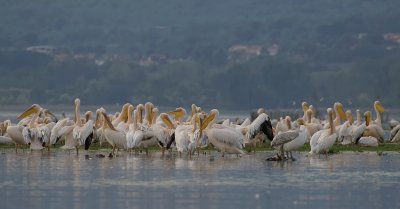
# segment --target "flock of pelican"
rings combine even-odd
[[[278,151],[275,160],[293,159],[292,152],[302,147],[305,143],[309,143],[311,148],[310,154],[327,154],[330,148],[336,143],[345,145],[350,144],[355,144],[363,146],[377,146],[384,141],[384,133],[381,120],[381,115],[385,110],[378,100],[374,104],[376,119],[372,121],[372,113],[367,111],[362,115],[360,111],[356,110],[356,120],[354,120],[351,110],[344,111],[343,105],[337,101],[332,108],[328,108],[326,121],[316,118],[316,110],[306,102],[302,103],[303,116],[293,121],[289,115],[273,121],[262,107],[257,113],[257,117],[252,121],[248,118],[241,122],[233,123],[228,119],[219,121],[219,110],[213,109],[207,113],[193,103],[191,107],[191,113],[186,116],[186,109],[179,107],[172,111],[159,114],[158,108],[151,103],[140,104],[135,107],[129,103],[123,105],[121,111],[111,115],[102,107],[96,110],[96,117],[90,110],[82,116],[80,110],[80,99],[76,98],[74,102],[75,106],[74,118],[65,117],[59,120],[48,110],[36,104],[33,105],[16,118],[20,121],[16,124],[12,124],[9,119],[0,124],[0,143],[9,144],[14,144],[16,153],[18,148],[36,150],[50,149],[57,144],[64,144],[59,148],[67,150],[76,150],[77,155],[82,146],[87,151],[93,143],[99,143],[101,147],[107,142],[112,148],[110,157],[114,156],[117,150],[129,150],[145,149],[147,154],[148,147],[159,146],[163,155],[166,150],[176,149],[180,156],[184,153],[190,157],[204,147],[212,146],[219,150],[222,156],[226,154],[243,154],[244,146],[251,146],[255,149],[257,145],[270,141],[271,146]],[[400,142],[400,124],[395,121],[391,122],[392,129],[390,138],[390,142]]]

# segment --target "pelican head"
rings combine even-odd
[[[86,122],[92,119],[93,117],[93,112],[92,111],[88,111],[84,114],[86,121]]]
[[[79,105],[80,104],[80,100],[81,99],[77,98],[74,100],[75,105]]]
[[[374,105],[375,110],[376,110],[380,113],[384,113],[385,111],[385,110],[381,103],[379,102],[381,101],[376,101],[375,100]]]
[[[305,113],[309,108],[309,104],[307,102],[303,101],[302,104],[302,108]]]
[[[338,114],[341,120],[346,120],[346,115],[343,109],[343,105],[339,102],[336,102],[334,105],[335,110]]]

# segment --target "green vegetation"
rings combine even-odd
[[[371,106],[374,100],[379,99],[387,106],[397,107],[400,102],[400,58],[400,12],[400,0],[286,0],[233,0],[229,1],[213,0],[160,1],[154,0],[123,0],[117,1],[97,0],[75,1],[55,0],[51,1],[5,0],[0,3],[0,81],[1,85],[0,104],[70,104],[75,97],[81,97],[84,104],[112,104],[130,102],[135,104],[149,100],[158,105],[171,106],[197,104],[204,107],[217,107],[227,109],[245,109],[263,106],[270,107],[288,107],[306,100],[318,106],[327,106],[340,99],[347,107]],[[26,51],[27,47],[40,45],[51,46],[48,53]],[[235,51],[233,46],[244,46]],[[249,50],[255,46],[256,52]]]
[[[344,145],[336,144],[331,148],[330,153],[351,152],[376,152],[380,155],[383,152],[395,152],[400,153],[400,144],[387,143],[383,143],[376,147],[367,147],[355,145]],[[107,144],[100,147],[98,143],[96,143],[91,146],[89,150],[94,151],[104,151],[109,152],[113,149]],[[261,146],[256,146],[256,152],[271,151],[275,150],[267,144],[265,143]],[[298,150],[301,152],[310,152],[310,144],[306,144]],[[0,150],[13,149],[16,147],[13,145],[8,145],[0,144]],[[161,149],[157,146],[153,147],[150,147],[148,151],[157,152]],[[219,151],[216,149],[211,147],[209,147],[201,150],[205,151]],[[248,146],[244,149],[249,153],[253,152],[253,147]],[[55,149],[52,146],[52,150],[62,150],[58,148],[62,145],[57,145]]]

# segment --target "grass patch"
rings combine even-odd
[[[400,144],[387,143],[383,143],[376,147],[368,147],[351,144],[347,145],[336,144],[330,149],[329,153],[350,152],[379,152],[377,153],[386,152],[396,152],[400,153]],[[89,150],[96,151],[111,151],[112,147],[108,143],[104,143],[101,147],[98,142],[91,145]],[[270,146],[269,143],[265,143],[255,148],[256,152],[267,151],[274,151],[275,149]],[[301,147],[298,151],[303,152],[310,152],[310,145],[307,143]],[[0,149],[3,150],[9,149],[13,149],[16,147],[13,145],[0,144]],[[210,146],[200,149],[206,151],[217,151],[216,147]],[[149,151],[158,151],[161,149],[157,146],[153,146],[148,148]],[[244,147],[244,151],[253,152],[253,147],[249,146]],[[59,144],[54,148],[53,146],[52,149],[59,149],[63,145]]]

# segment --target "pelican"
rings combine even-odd
[[[64,135],[62,131],[61,133],[62,128],[66,126],[73,126],[74,122],[74,121],[68,118],[63,118],[56,123],[51,130],[50,140],[50,144],[53,145],[54,145],[62,138],[64,138]]]
[[[374,109],[376,113],[376,118],[375,120],[371,122],[371,124],[375,124],[379,126],[382,126],[381,119],[381,114],[385,112],[385,110],[381,103],[379,101],[375,101],[374,104]]]
[[[302,108],[303,114],[302,118],[305,120],[307,120],[307,116],[306,112],[309,108],[310,105],[306,102],[304,100],[302,103]]]
[[[90,113],[90,116],[88,121],[84,124],[83,125],[80,116],[80,99],[76,98],[74,102],[75,104],[75,122],[73,132],[73,136],[74,140],[78,141],[78,145],[76,148],[77,153],[78,153],[78,149],[80,145],[85,145],[85,150],[88,150],[91,144],[93,136],[93,132],[94,122],[91,118],[92,113]]]
[[[128,109],[128,108],[130,104],[129,103],[125,103],[127,104],[124,104],[120,113],[113,121],[112,119],[112,123],[115,128],[120,131],[124,131],[124,133],[127,129]]]
[[[194,104],[192,104],[191,107],[191,115],[188,117],[186,122],[190,123],[192,119],[192,117],[196,114],[201,112],[201,108],[197,106]]]
[[[293,129],[291,120],[290,116],[287,116],[283,119],[282,117],[280,120],[277,124],[275,129],[277,133],[281,132],[285,132]]]
[[[174,121],[175,119],[176,123],[180,124],[181,123],[183,118],[184,118],[186,114],[186,110],[184,108],[180,107],[177,108],[173,111],[167,112],[168,115],[173,115],[174,117]]]
[[[400,125],[400,122],[396,120],[392,119],[387,123],[389,123],[390,129],[393,130],[396,126]]]
[[[311,122],[309,123],[319,124],[321,123],[320,120],[315,117],[316,115],[316,113],[317,111],[313,105],[310,105],[309,108],[310,111],[311,109]]]
[[[244,146],[244,138],[243,134],[239,131],[233,128],[220,125],[215,123],[216,120],[220,112],[216,109],[212,109],[207,117],[203,122],[200,127],[200,128],[195,135],[195,141],[199,141],[203,133],[208,137],[208,141],[213,145],[220,150],[223,158],[225,153],[232,154],[243,154],[242,150]],[[254,127],[254,129],[249,130],[249,138],[254,138],[258,127]],[[271,128],[271,134],[272,132],[272,126]]]
[[[368,136],[375,137],[378,141],[379,142],[384,142],[384,132],[381,126],[375,123],[371,123],[371,117],[372,113],[369,111],[368,111],[364,113],[366,127],[363,133],[363,136]]]
[[[285,152],[287,153],[287,158],[289,159],[293,159],[292,154],[291,152],[298,149],[304,145],[307,141],[308,138],[307,135],[306,127],[303,125],[301,125],[299,130],[292,130],[284,132],[282,132],[276,135],[271,142],[271,146],[275,148],[280,150],[280,152],[277,156],[279,160],[285,159],[284,151]]]
[[[269,116],[265,113],[261,113],[250,125],[240,127],[241,133],[245,133],[245,142],[246,142],[253,145],[253,148],[255,152],[255,145],[257,141],[264,138],[263,135],[267,137],[270,141],[274,138],[271,121]]]
[[[305,127],[306,128],[308,141],[310,140],[312,135],[313,135],[318,131],[323,129],[322,125],[321,124],[313,123],[312,120],[312,110],[310,109],[306,111],[307,115],[307,121],[303,121],[305,120],[302,118],[300,118],[297,120],[299,125],[304,125]]]
[[[343,145],[345,145],[353,143],[358,144],[366,128],[366,125],[361,123],[361,119],[359,115],[359,111],[358,109],[357,116],[357,123],[355,123],[353,117],[351,113],[351,110],[347,110],[346,113],[347,120],[340,128],[338,134],[338,141]],[[361,143],[365,142],[364,138],[362,141],[361,139]],[[359,124],[361,125],[356,125]]]
[[[23,128],[22,132],[23,138],[24,136],[25,143],[29,145],[31,150],[42,150],[46,143],[48,143],[49,138],[46,138],[47,141],[42,141],[44,140],[42,131],[44,131],[45,130],[40,128],[41,124],[39,122],[38,124],[39,118],[44,109],[39,106],[33,105],[33,106],[23,113],[22,115],[27,114],[32,114],[32,116],[29,123],[26,127]],[[48,129],[47,127],[44,128]]]
[[[197,128],[197,126],[200,120],[199,115],[201,113],[198,113],[193,115],[191,119],[192,119],[190,123],[181,124],[177,124],[176,128],[174,124],[174,123],[170,121],[168,115],[166,114],[162,114],[162,119],[167,126],[171,129],[175,128],[174,134],[170,141],[167,144],[166,148],[169,149],[174,141],[175,145],[180,157],[181,157],[183,152],[187,152],[190,159],[196,147],[196,143],[195,132]]]
[[[12,139],[15,144],[15,150],[17,153],[17,148],[20,147],[27,145],[23,132],[24,128],[36,119],[38,113],[42,108],[37,104],[33,104],[32,106],[25,111],[19,116],[16,118],[21,120],[20,121],[17,125],[8,125],[6,131],[8,136]],[[25,136],[28,136],[27,133],[25,133]],[[25,125],[20,125],[20,124],[24,124]]]
[[[337,136],[333,119],[333,111],[330,107],[327,110],[328,115],[328,119],[330,128],[328,129],[324,129],[317,132],[312,136],[310,141],[311,149],[310,154],[318,154],[325,153],[326,157],[330,148],[333,146],[337,139],[338,134]]]
[[[128,145],[126,135],[124,132],[116,130],[109,118],[107,114],[105,112],[101,112],[104,118],[103,128],[103,132],[104,136],[108,142],[112,147],[112,152],[110,153],[110,157],[114,156],[115,154],[115,150],[116,148],[120,148],[127,149],[128,147]]]
[[[94,141],[98,141],[100,146],[105,142],[107,142],[103,134],[103,127],[104,119],[103,114],[100,113],[102,112],[106,112],[106,110],[102,107],[101,107],[96,110],[96,117],[93,130],[93,139]]]
[[[3,136],[7,134],[7,127],[11,125],[11,121],[10,120],[6,120],[0,123],[0,135]]]
[[[390,142],[395,143],[400,143],[400,134],[399,129],[400,131],[400,125],[398,125],[391,130]]]

